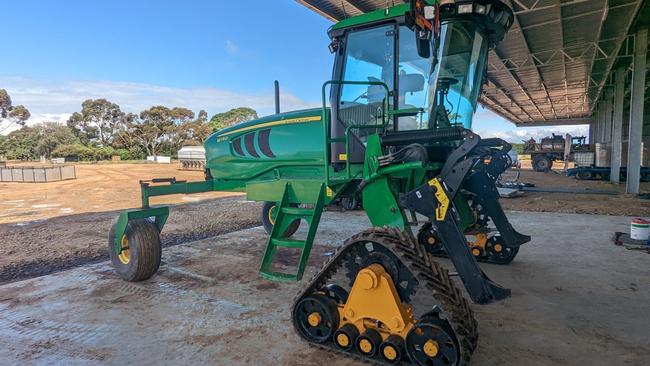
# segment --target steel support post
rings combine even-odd
[[[627,182],[626,191],[630,194],[638,194],[640,187],[640,170],[642,154],[641,148],[643,129],[645,88],[646,69],[646,56],[648,48],[648,28],[644,28],[637,31],[635,35],[634,68],[633,66],[632,89],[630,107],[629,137],[627,167]]]
[[[612,183],[619,183],[620,179],[620,171],[622,155],[622,141],[623,119],[624,98],[625,92],[625,85],[626,67],[619,67],[615,73],[615,91],[613,109],[613,122],[612,131],[611,162],[610,179]]]
[[[613,90],[610,88],[606,88],[604,95],[605,100],[604,107],[604,137],[603,139],[605,143],[611,143],[612,139],[611,140],[612,134],[612,106],[613,102],[612,98],[613,94]]]

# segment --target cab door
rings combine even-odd
[[[342,52],[338,53],[336,58],[333,79],[336,80],[362,82],[382,82],[388,86],[389,96],[383,86],[367,84],[345,84],[333,86],[330,100],[331,104],[332,120],[330,133],[332,138],[343,138],[347,127],[353,125],[381,125],[386,117],[384,109],[386,101],[392,106],[393,104],[396,51],[395,47],[396,39],[396,26],[394,22],[369,28],[355,29],[346,32],[343,42]],[[368,135],[379,132],[378,128],[366,128],[362,129],[353,129],[349,138],[350,147],[349,156],[345,155],[345,143],[335,143],[331,145],[331,161],[335,168],[343,168],[347,159],[352,163],[363,163],[365,151],[365,142]]]

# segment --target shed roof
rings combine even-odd
[[[645,0],[503,0],[513,9],[515,16],[514,24],[502,42],[488,56],[488,81],[479,100],[487,108],[519,126],[531,126],[588,123],[598,100],[617,60],[631,57],[633,50],[633,39],[629,34],[632,24]],[[406,1],[400,0],[296,0],[334,22]]]

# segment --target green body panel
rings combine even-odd
[[[472,209],[468,203],[467,200],[462,197],[462,195],[456,195],[453,203],[455,208],[459,215],[460,219],[459,225],[462,230],[466,230],[468,228],[472,226],[476,223],[476,218]]]
[[[396,196],[391,189],[388,175],[379,175],[379,171],[377,157],[383,155],[380,142],[379,136],[375,134],[368,137],[366,148],[364,168],[364,179],[367,183],[362,192],[363,203],[363,207],[373,226],[377,227],[381,227],[385,226],[398,228],[403,230],[406,226],[406,220],[399,206],[396,201]]]
[[[260,181],[254,181],[247,184],[247,199],[254,201],[280,202],[286,194],[289,203],[294,203],[315,204],[317,199],[320,186],[323,185],[323,180],[293,179],[276,179],[278,180]],[[292,189],[285,189],[288,183]]]
[[[323,160],[324,140],[322,123],[322,110],[319,108],[270,116],[229,127],[211,135],[205,142],[206,156],[206,168],[210,170],[211,176],[215,179],[223,181],[234,180],[266,180],[284,177],[301,178],[316,178],[323,177],[325,164]],[[267,149],[268,155],[264,153],[264,144]],[[269,132],[266,136],[262,131]]]

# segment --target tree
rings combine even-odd
[[[31,116],[31,115],[27,108],[21,105],[13,106],[10,96],[5,89],[0,89],[0,133],[6,130],[15,124],[21,126],[25,126],[26,122]]]
[[[178,111],[174,114],[171,109],[163,106],[154,106],[136,115],[130,113],[123,118],[120,126],[118,134],[120,138],[120,142],[124,147],[139,146],[150,156],[156,155],[159,151],[160,147],[165,141],[165,136],[172,132],[174,125],[174,119],[179,117],[182,113]]]
[[[185,145],[202,145],[203,143],[212,132],[211,128],[207,122],[207,113],[201,109],[198,116],[195,120],[186,120],[176,125],[174,131],[173,135],[170,139],[171,149],[176,152]]]
[[[246,107],[238,107],[230,110],[226,112],[215,114],[210,120],[209,124],[213,131],[217,131],[226,127],[243,122],[258,118],[257,112],[253,109]]]
[[[54,150],[61,145],[78,143],[78,139],[73,134],[68,127],[54,122],[45,122],[30,127],[26,125],[20,129],[13,131],[1,139],[0,144],[0,155],[6,155],[9,159],[32,160],[37,159],[41,156],[51,157]]]
[[[65,145],[74,144],[80,142],[74,134],[67,126],[52,122],[44,122],[44,123],[34,126],[35,138],[36,138],[35,151],[39,156],[51,157],[54,150],[60,145]]]
[[[118,105],[102,98],[103,99],[89,99],[82,102],[82,111],[73,113],[67,122],[68,128],[69,126],[85,145],[91,142],[97,142],[104,146],[112,144],[115,134],[115,129],[125,116]]]

